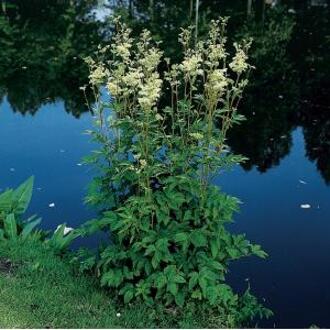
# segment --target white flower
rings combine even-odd
[[[185,73],[191,76],[196,76],[202,72],[199,70],[202,59],[200,55],[199,54],[195,54],[193,55],[185,58],[182,63],[181,68]]]
[[[208,81],[206,85],[207,88],[218,95],[219,94],[221,95],[224,91],[228,84],[228,80],[226,76],[226,69],[216,69],[209,74]]]
[[[151,109],[159,98],[160,97],[162,81],[159,77],[158,73],[154,73],[149,77],[147,78],[145,82],[140,88],[138,101],[139,103],[143,109]]]
[[[141,158],[140,163],[142,168],[144,168],[147,164],[146,160],[142,159]]]
[[[249,66],[247,62],[248,57],[244,50],[243,50],[242,46],[236,43],[234,45],[236,50],[236,54],[234,56],[232,61],[229,65],[230,67],[235,73],[240,74],[246,70]]]
[[[90,73],[89,77],[92,84],[98,86],[103,84],[105,80],[109,73],[107,69],[106,69],[101,65],[98,66],[97,65],[91,73]]]

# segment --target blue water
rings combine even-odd
[[[269,254],[269,258],[265,260],[250,258],[232,264],[229,280],[237,290],[245,290],[248,278],[254,293],[265,300],[265,304],[271,307],[276,316],[270,321],[261,324],[266,326],[307,327],[313,324],[320,326],[329,326],[328,308],[330,301],[330,287],[328,283],[330,272],[330,220],[330,190],[316,169],[315,165],[305,157],[305,146],[302,130],[298,128],[292,132],[293,143],[290,154],[281,160],[280,165],[262,174],[255,169],[247,172],[238,166],[227,172],[219,174],[215,181],[225,192],[241,198],[241,212],[235,215],[235,222],[230,228],[236,232],[245,232],[248,238],[262,245]],[[45,105],[33,116],[14,113],[5,99],[0,108],[0,148],[1,152],[0,173],[0,188],[14,187],[31,175],[35,175],[35,189],[29,213],[37,213],[44,218],[43,228],[54,230],[58,224],[65,223],[69,226],[75,227],[94,216],[94,210],[88,208],[83,202],[87,185],[92,176],[91,169],[81,164],[83,156],[90,153],[93,147],[84,131],[92,126],[90,113],[84,113],[79,120],[66,113],[62,102]],[[311,209],[301,209],[300,204],[311,204]],[[90,239],[87,244],[95,244],[96,240]],[[49,207],[49,203],[56,203],[54,208]]]
[[[28,114],[14,113],[6,100],[0,106],[0,151],[1,155],[0,170],[0,188],[13,187],[17,186],[31,175],[35,175],[35,189],[29,213],[37,213],[43,217],[42,227],[53,230],[58,224],[66,222],[69,226],[74,227],[89,219],[94,215],[94,211],[84,205],[83,200],[86,193],[86,188],[91,176],[90,169],[82,165],[82,158],[88,154],[93,148],[89,141],[89,137],[83,132],[91,126],[91,117],[87,112],[78,119],[66,113],[62,102],[42,106],[35,116]],[[48,206],[52,203],[56,203],[53,209]]]
[[[258,296],[266,299],[266,305],[270,306],[275,313],[275,317],[271,321],[261,323],[269,327],[308,327],[315,324],[321,327],[329,327],[330,288],[329,284],[330,266],[330,242],[329,238],[330,228],[330,189],[316,170],[314,165],[305,156],[305,146],[302,132],[299,127],[292,133],[293,139],[293,144],[290,155],[283,159],[278,167],[271,169],[263,174],[256,171],[245,172],[239,167],[218,177],[216,181],[222,187],[224,191],[240,198],[243,203],[240,212],[235,218],[235,224],[231,226],[234,231],[246,233],[248,238],[262,245],[269,255],[267,261],[251,258],[232,264],[229,280],[240,290],[247,288],[246,278],[250,281],[253,292]],[[300,204],[311,204],[311,209],[301,209]],[[299,179],[307,183],[302,184]]]

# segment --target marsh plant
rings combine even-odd
[[[25,219],[25,214],[30,204],[32,196],[34,183],[34,177],[31,177],[15,189],[6,189],[4,192],[0,193],[0,241],[12,241],[16,242],[21,241],[41,242],[47,247],[52,249],[56,253],[64,253],[75,238],[76,239],[79,235],[79,231],[68,228],[65,224],[60,224],[54,232],[46,232],[38,227],[42,219],[34,215]]]
[[[247,76],[250,69],[247,52],[250,46],[249,40],[234,44],[236,51],[231,59],[227,53],[225,33],[227,18],[211,22],[208,38],[195,43],[192,29],[183,30],[179,37],[184,56],[180,64],[171,64],[169,59],[164,59],[158,44],[153,42],[149,32],[144,30],[137,40],[132,38],[130,29],[116,19],[117,31],[110,45],[99,50],[96,59],[87,59],[91,69],[90,80],[96,91],[105,85],[111,100],[106,101],[97,94],[97,101],[94,109],[96,129],[89,133],[101,146],[88,160],[98,167],[100,174],[92,184],[88,202],[98,205],[104,210],[100,219],[91,221],[85,225],[86,234],[101,230],[109,230],[111,241],[109,245],[101,249],[98,257],[88,259],[87,265],[96,267],[102,285],[111,288],[122,297],[124,302],[139,300],[151,305],[155,303],[181,307],[191,303],[204,304],[227,311],[237,324],[251,319],[257,315],[261,317],[270,315],[247,290],[243,296],[236,295],[225,280],[230,261],[253,255],[265,258],[266,254],[259,245],[252,244],[242,235],[233,235],[225,227],[232,221],[233,213],[238,210],[238,200],[223,193],[212,183],[212,179],[221,169],[240,162],[243,158],[231,154],[226,144],[226,132],[243,118],[237,111],[244,87],[248,84]]]

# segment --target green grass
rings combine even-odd
[[[142,304],[133,304],[124,307],[111,296],[111,292],[106,292],[99,287],[92,277],[85,276],[75,271],[75,267],[64,258],[56,256],[39,242],[0,241],[0,328],[116,328],[181,328],[230,327],[234,325],[229,315],[210,315],[204,312],[198,307],[189,307],[184,311],[167,310],[159,306],[150,308]],[[117,313],[122,314],[118,318]]]

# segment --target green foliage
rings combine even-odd
[[[61,252],[65,251],[72,242],[74,240],[80,236],[79,232],[78,231],[71,228],[67,228],[65,224],[61,224],[54,232],[50,238],[45,241],[45,244],[51,247],[53,251],[60,252]]]
[[[51,247],[53,251],[62,252],[66,250],[73,240],[80,236],[79,231],[68,228],[64,224],[60,225],[49,238],[46,233],[36,227],[41,223],[41,219],[34,215],[27,219],[23,219],[23,216],[29,205],[32,197],[34,178],[30,177],[28,180],[15,189],[8,189],[0,195],[0,240],[16,240],[20,239],[23,240],[44,241],[47,246]]]
[[[4,221],[4,218],[8,215],[12,213],[16,216],[21,216],[26,210],[30,202],[32,196],[33,184],[34,179],[31,177],[25,182],[21,185],[15,190],[11,189],[6,190],[4,193],[0,194],[0,221]]]
[[[24,239],[28,238],[28,237],[37,239],[41,238],[41,231],[35,231],[35,227],[41,222],[41,219],[33,216],[25,220],[23,219],[23,215],[26,211],[31,201],[34,178],[30,177],[27,181],[22,184],[16,189],[8,189],[0,195],[0,239],[5,239],[16,240],[20,236]]]
[[[239,162],[242,158],[230,154],[226,143],[227,130],[243,119],[236,111],[247,81],[246,77],[250,67],[247,61],[247,51],[251,43],[235,44],[236,54],[230,59],[226,51],[225,29],[227,20],[212,21],[208,39],[201,41],[193,49],[192,29],[183,30],[179,39],[183,47],[183,62],[172,66],[167,58],[163,63],[162,53],[151,39],[149,32],[143,31],[139,40],[135,41],[131,38],[129,29],[117,21],[119,31],[110,46],[101,49],[98,55],[99,62],[88,59],[91,68],[90,81],[97,88],[106,82],[112,101],[107,103],[98,98],[95,113],[97,130],[91,132],[93,139],[102,146],[89,160],[99,168],[101,175],[94,181],[88,201],[106,209],[101,218],[87,223],[81,230],[87,234],[103,229],[111,232],[111,244],[101,249],[99,258],[89,259],[88,268],[94,261],[102,286],[109,287],[121,296],[125,303],[142,300],[148,305],[159,304],[183,307],[191,302],[206,304],[212,310],[220,308],[233,317],[236,324],[247,322],[257,316],[269,316],[269,311],[257,303],[256,299],[247,292],[241,298],[224,282],[230,261],[253,255],[265,258],[266,254],[258,245],[254,245],[242,235],[231,234],[226,227],[238,209],[238,200],[225,194],[212,184],[212,178],[220,170]],[[160,66],[168,67],[162,76],[158,70]]]

